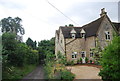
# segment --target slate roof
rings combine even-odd
[[[86,25],[82,26],[82,27],[86,32],[86,37],[95,36],[96,36],[96,34],[99,28],[104,17],[101,17],[96,20]]]
[[[120,28],[120,23],[112,22],[115,27],[118,32]]]
[[[60,27],[64,36],[64,38],[71,38],[70,31],[71,31],[73,27]],[[81,27],[74,27],[74,28],[76,32],[76,38],[79,38],[80,37],[80,33]]]
[[[103,21],[104,17],[105,16],[101,17],[94,21],[81,27],[70,27],[60,26],[60,28],[62,31],[64,38],[71,38],[71,34],[70,33],[73,28],[75,29],[76,33],[76,38],[80,38],[81,36],[81,34],[80,33],[82,28],[85,30],[86,34],[85,36],[88,37],[93,36],[97,36],[97,32],[100,26],[102,21]],[[120,23],[111,22],[115,27],[117,31],[118,31],[120,27]],[[108,19],[110,18],[106,16]],[[58,34],[58,31],[57,32]]]
[[[75,29],[76,33],[76,38],[80,38],[81,36],[81,34],[80,34],[82,27],[84,29],[86,33],[86,37],[95,36],[98,29],[104,17],[100,17],[100,18],[92,22],[81,27],[65,27],[62,26],[60,27],[63,33],[65,39],[66,38],[71,38],[70,32],[72,29],[73,28]]]

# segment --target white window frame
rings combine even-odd
[[[71,35],[74,40],[75,38],[75,33],[72,33]]]
[[[71,58],[73,59],[77,59],[77,52],[72,52]]]
[[[85,58],[86,56],[86,51],[81,51],[81,56],[83,59],[82,55],[83,53]]]
[[[110,40],[111,39],[110,34],[110,32],[109,31],[105,31],[105,36],[106,40]]]
[[[93,57],[94,55],[93,51],[90,49],[90,53],[89,57]],[[92,54],[92,55],[91,56],[91,54]]]
[[[94,53],[92,52],[90,52],[90,57],[93,57],[94,55]]]
[[[84,38],[85,38],[85,33],[81,33],[81,37]]]

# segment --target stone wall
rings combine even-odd
[[[100,25],[97,35],[98,33],[97,39],[98,37],[98,43],[99,43],[101,48],[104,49],[104,47],[108,45],[108,44],[113,38],[113,32],[115,32],[112,26],[106,17],[101,24],[101,27]],[[105,33],[105,31],[109,31],[110,33],[110,40],[106,40]]]
[[[73,38],[65,39],[66,43],[66,51],[67,61],[70,61],[75,60],[75,61],[79,59],[80,59],[81,55],[81,52],[84,51],[86,52],[86,57],[89,58],[90,54],[90,50],[91,48],[95,48],[95,37],[93,36],[94,37],[89,37],[85,39],[83,38],[71,39]],[[77,58],[76,59],[72,59],[71,55],[72,57],[72,52],[77,52]]]
[[[96,38],[97,37],[94,36],[86,38],[85,45],[86,57],[90,59],[88,60],[92,60],[94,59],[90,57],[90,49],[95,48],[96,43],[95,45],[96,41],[95,43]]]
[[[55,45],[55,53],[57,59],[57,53],[60,51],[64,56],[65,52],[65,44],[64,37],[62,33],[61,29],[59,29],[59,34],[58,36],[56,32]]]

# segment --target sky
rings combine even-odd
[[[118,22],[118,2],[119,0],[81,0],[0,0],[0,20],[4,18],[10,17],[14,18],[15,17],[19,17],[22,19],[22,23],[24,30],[25,28],[25,33],[23,36],[23,40],[25,43],[29,36],[34,42],[36,40],[37,42],[46,39],[44,40],[48,40],[55,36],[55,30],[59,30],[59,26],[63,26],[67,25],[72,24],[75,26],[79,26],[80,27],[93,21],[100,17],[101,9],[104,8],[105,8],[106,11],[108,16],[109,16],[110,20],[114,22]]]

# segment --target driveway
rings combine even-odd
[[[33,71],[23,78],[22,81],[27,81],[25,80],[30,81],[36,81],[43,80],[44,79],[44,75],[43,66],[41,65],[39,66]]]
[[[70,70],[71,68],[71,72],[76,75],[75,79],[101,79],[100,75],[99,77],[98,74],[100,70],[100,69],[95,67],[83,65],[78,65],[76,66],[67,66],[66,68]]]

